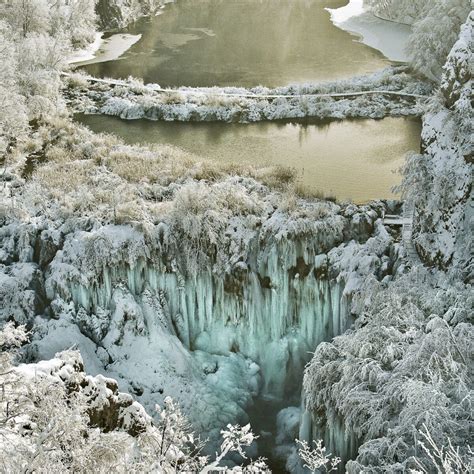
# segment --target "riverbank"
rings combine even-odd
[[[411,33],[411,27],[408,25],[386,20],[376,16],[364,9],[363,0],[350,0],[346,6],[336,9],[326,9],[330,13],[333,24],[339,28],[359,36],[361,42],[381,52],[391,61],[402,62],[410,62],[410,56],[406,50],[407,41]]]
[[[68,59],[68,63],[74,66],[81,66],[115,60],[120,58],[126,52],[136,43],[141,39],[141,35],[134,35],[122,33],[112,35],[103,39],[104,33],[98,31],[95,41],[88,47],[82,50],[76,52],[73,56]]]
[[[67,98],[70,107],[77,113],[90,113],[110,115],[130,120],[141,119],[160,121],[200,122],[205,121],[238,122],[242,123],[288,119],[316,118],[320,119],[369,118],[420,116],[423,110],[422,103],[431,93],[430,85],[411,76],[403,67],[386,69],[370,75],[323,83],[296,84],[272,89],[257,87],[249,89],[233,87],[183,88],[171,90],[163,90],[156,84],[145,85],[137,80],[121,81],[91,79],[83,75],[66,75]]]

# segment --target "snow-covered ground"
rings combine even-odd
[[[141,35],[134,35],[121,33],[113,35],[104,39],[103,37],[103,33],[97,33],[95,41],[85,49],[76,52],[72,57],[68,58],[68,63],[78,66],[115,60],[119,58],[135,44],[141,39]]]
[[[363,43],[381,52],[390,60],[400,62],[407,62],[411,59],[405,49],[411,31],[411,27],[407,25],[381,19],[366,11],[363,5],[363,0],[350,0],[347,6],[336,9],[327,9],[331,15],[331,19],[334,25],[344,30],[358,35]]]
[[[72,64],[81,63],[92,60],[96,57],[103,43],[103,33],[97,31],[94,41],[87,46],[86,48],[74,51],[72,55],[67,58],[67,63]]]

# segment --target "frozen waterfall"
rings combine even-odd
[[[170,322],[169,329],[178,336],[186,348],[221,355],[227,355],[233,352],[240,353],[256,362],[260,367],[263,378],[262,395],[280,398],[286,393],[299,390],[303,368],[317,345],[344,331],[350,323],[347,297],[343,294],[344,283],[328,278],[325,255],[294,255],[289,258],[282,258],[275,247],[266,257],[259,262],[257,269],[249,269],[243,261],[231,275],[219,276],[206,269],[196,275],[184,276],[176,269],[172,272],[164,265],[148,262],[144,257],[131,264],[125,263],[104,267],[91,286],[71,281],[70,292],[75,303],[90,313],[110,312],[115,288],[119,285],[124,285],[137,304],[143,308],[145,295],[149,293],[159,296],[162,315]]]

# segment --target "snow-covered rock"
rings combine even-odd
[[[405,185],[407,197],[415,202],[414,231],[415,244],[423,259],[429,264],[445,269],[451,266],[468,280],[473,277],[472,256],[472,238],[474,215],[474,206],[472,184],[473,175],[472,108],[472,63],[474,14],[472,12],[462,29],[459,39],[454,46],[446,62],[440,93],[434,101],[429,112],[424,116],[422,135],[422,155],[416,155],[410,158],[405,175]]]
[[[174,0],[98,0],[96,7],[96,11],[99,17],[99,24],[101,28],[110,29],[122,28],[141,17],[149,15],[155,14],[167,3],[172,3]]]
[[[52,380],[56,380],[65,385],[67,391],[72,392],[80,391],[86,398],[91,424],[100,428],[105,431],[123,430],[134,436],[147,430],[152,425],[152,420],[143,407],[128,394],[119,392],[117,382],[111,378],[107,378],[99,374],[95,376],[85,375],[84,370],[83,359],[78,351],[68,351],[55,354],[54,358],[37,362],[33,364],[21,364],[15,369],[18,373],[27,378],[46,377]]]

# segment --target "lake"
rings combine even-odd
[[[126,78],[130,75],[143,78],[146,83],[153,82],[165,86],[224,86],[235,85],[249,87],[259,85],[274,87],[296,82],[311,82],[335,79],[368,73],[384,67],[390,64],[381,53],[358,42],[354,36],[335,27],[330,20],[330,16],[324,7],[337,8],[348,2],[336,0],[180,0],[175,4],[168,4],[161,15],[142,19],[122,31],[129,34],[142,35],[141,40],[130,48],[119,60],[93,64],[87,67],[88,72],[98,77]]]

